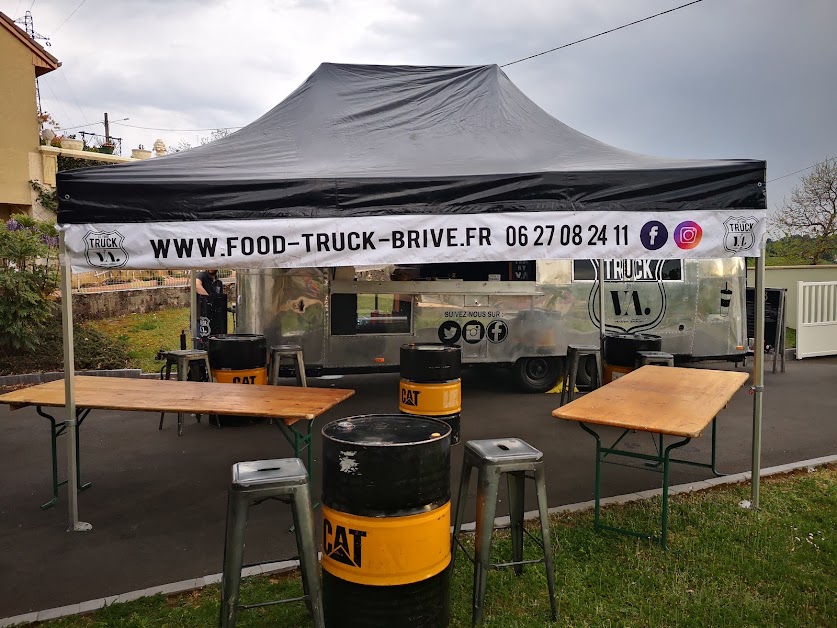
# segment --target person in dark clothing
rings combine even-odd
[[[206,270],[198,272],[196,279],[196,290],[198,295],[207,296],[219,294],[223,294],[224,290],[223,284],[218,277],[218,269],[213,270]]]

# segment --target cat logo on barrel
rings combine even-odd
[[[117,231],[89,231],[83,238],[85,245],[85,256],[89,265],[97,268],[110,269],[120,268],[126,265],[128,261],[128,252],[123,248],[124,236]]]
[[[403,405],[412,406],[419,406],[419,396],[422,391],[413,390],[409,390],[405,388],[402,388],[401,393],[401,400]]]
[[[351,567],[362,568],[362,548],[363,538],[367,535],[366,531],[352,529],[339,524],[335,525],[324,516],[323,521],[323,550],[326,556],[331,559]]]

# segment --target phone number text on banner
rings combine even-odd
[[[767,226],[765,210],[738,210],[721,212],[701,211],[664,213],[614,212],[542,212],[451,215],[447,214],[359,217],[336,219],[295,219],[187,222],[83,224],[61,226],[75,272],[103,269],[302,267],[539,259],[612,258],[713,258],[737,256],[758,256]]]

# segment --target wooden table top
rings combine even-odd
[[[312,420],[354,394],[354,390],[346,389],[287,386],[251,385],[151,379],[75,376],[76,407],[83,408],[159,412],[181,412],[207,414],[237,415],[283,419],[287,425],[300,420]],[[8,404],[14,409],[29,406],[42,406],[61,407],[65,405],[65,383],[63,379],[19,390],[0,396],[0,403]]]
[[[744,372],[646,365],[553,411],[553,417],[587,423],[687,437],[697,437],[748,379],[750,374]]]

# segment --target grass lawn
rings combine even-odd
[[[559,621],[551,624],[543,567],[530,565],[519,578],[511,570],[492,571],[488,578],[485,625],[505,628],[555,626],[764,626],[837,627],[837,466],[763,480],[760,512],[741,509],[737,504],[750,496],[749,485],[735,485],[671,498],[669,553],[645,541],[610,533],[594,533],[591,511],[554,516],[550,525],[554,545]],[[218,585],[195,592],[166,598],[160,596],[108,607],[92,615],[46,622],[49,628],[106,627],[206,627],[217,625],[219,590]],[[302,594],[297,572],[246,579],[242,588],[243,604]],[[241,612],[238,623],[241,628],[312,625],[303,604],[291,604]],[[631,528],[653,530],[658,523],[660,499],[603,508],[603,522]],[[470,626],[471,569],[466,559],[459,553],[451,589],[452,626]],[[511,554],[506,533],[497,532],[492,559],[500,563]],[[527,557],[537,556],[530,546]]]
[[[179,308],[141,314],[128,314],[123,316],[90,322],[89,324],[103,333],[114,338],[122,338],[128,343],[130,359],[134,368],[141,368],[145,372],[159,371],[163,363],[154,359],[156,354],[161,348],[169,350],[179,349],[180,331],[185,329],[189,338],[189,308]]]

